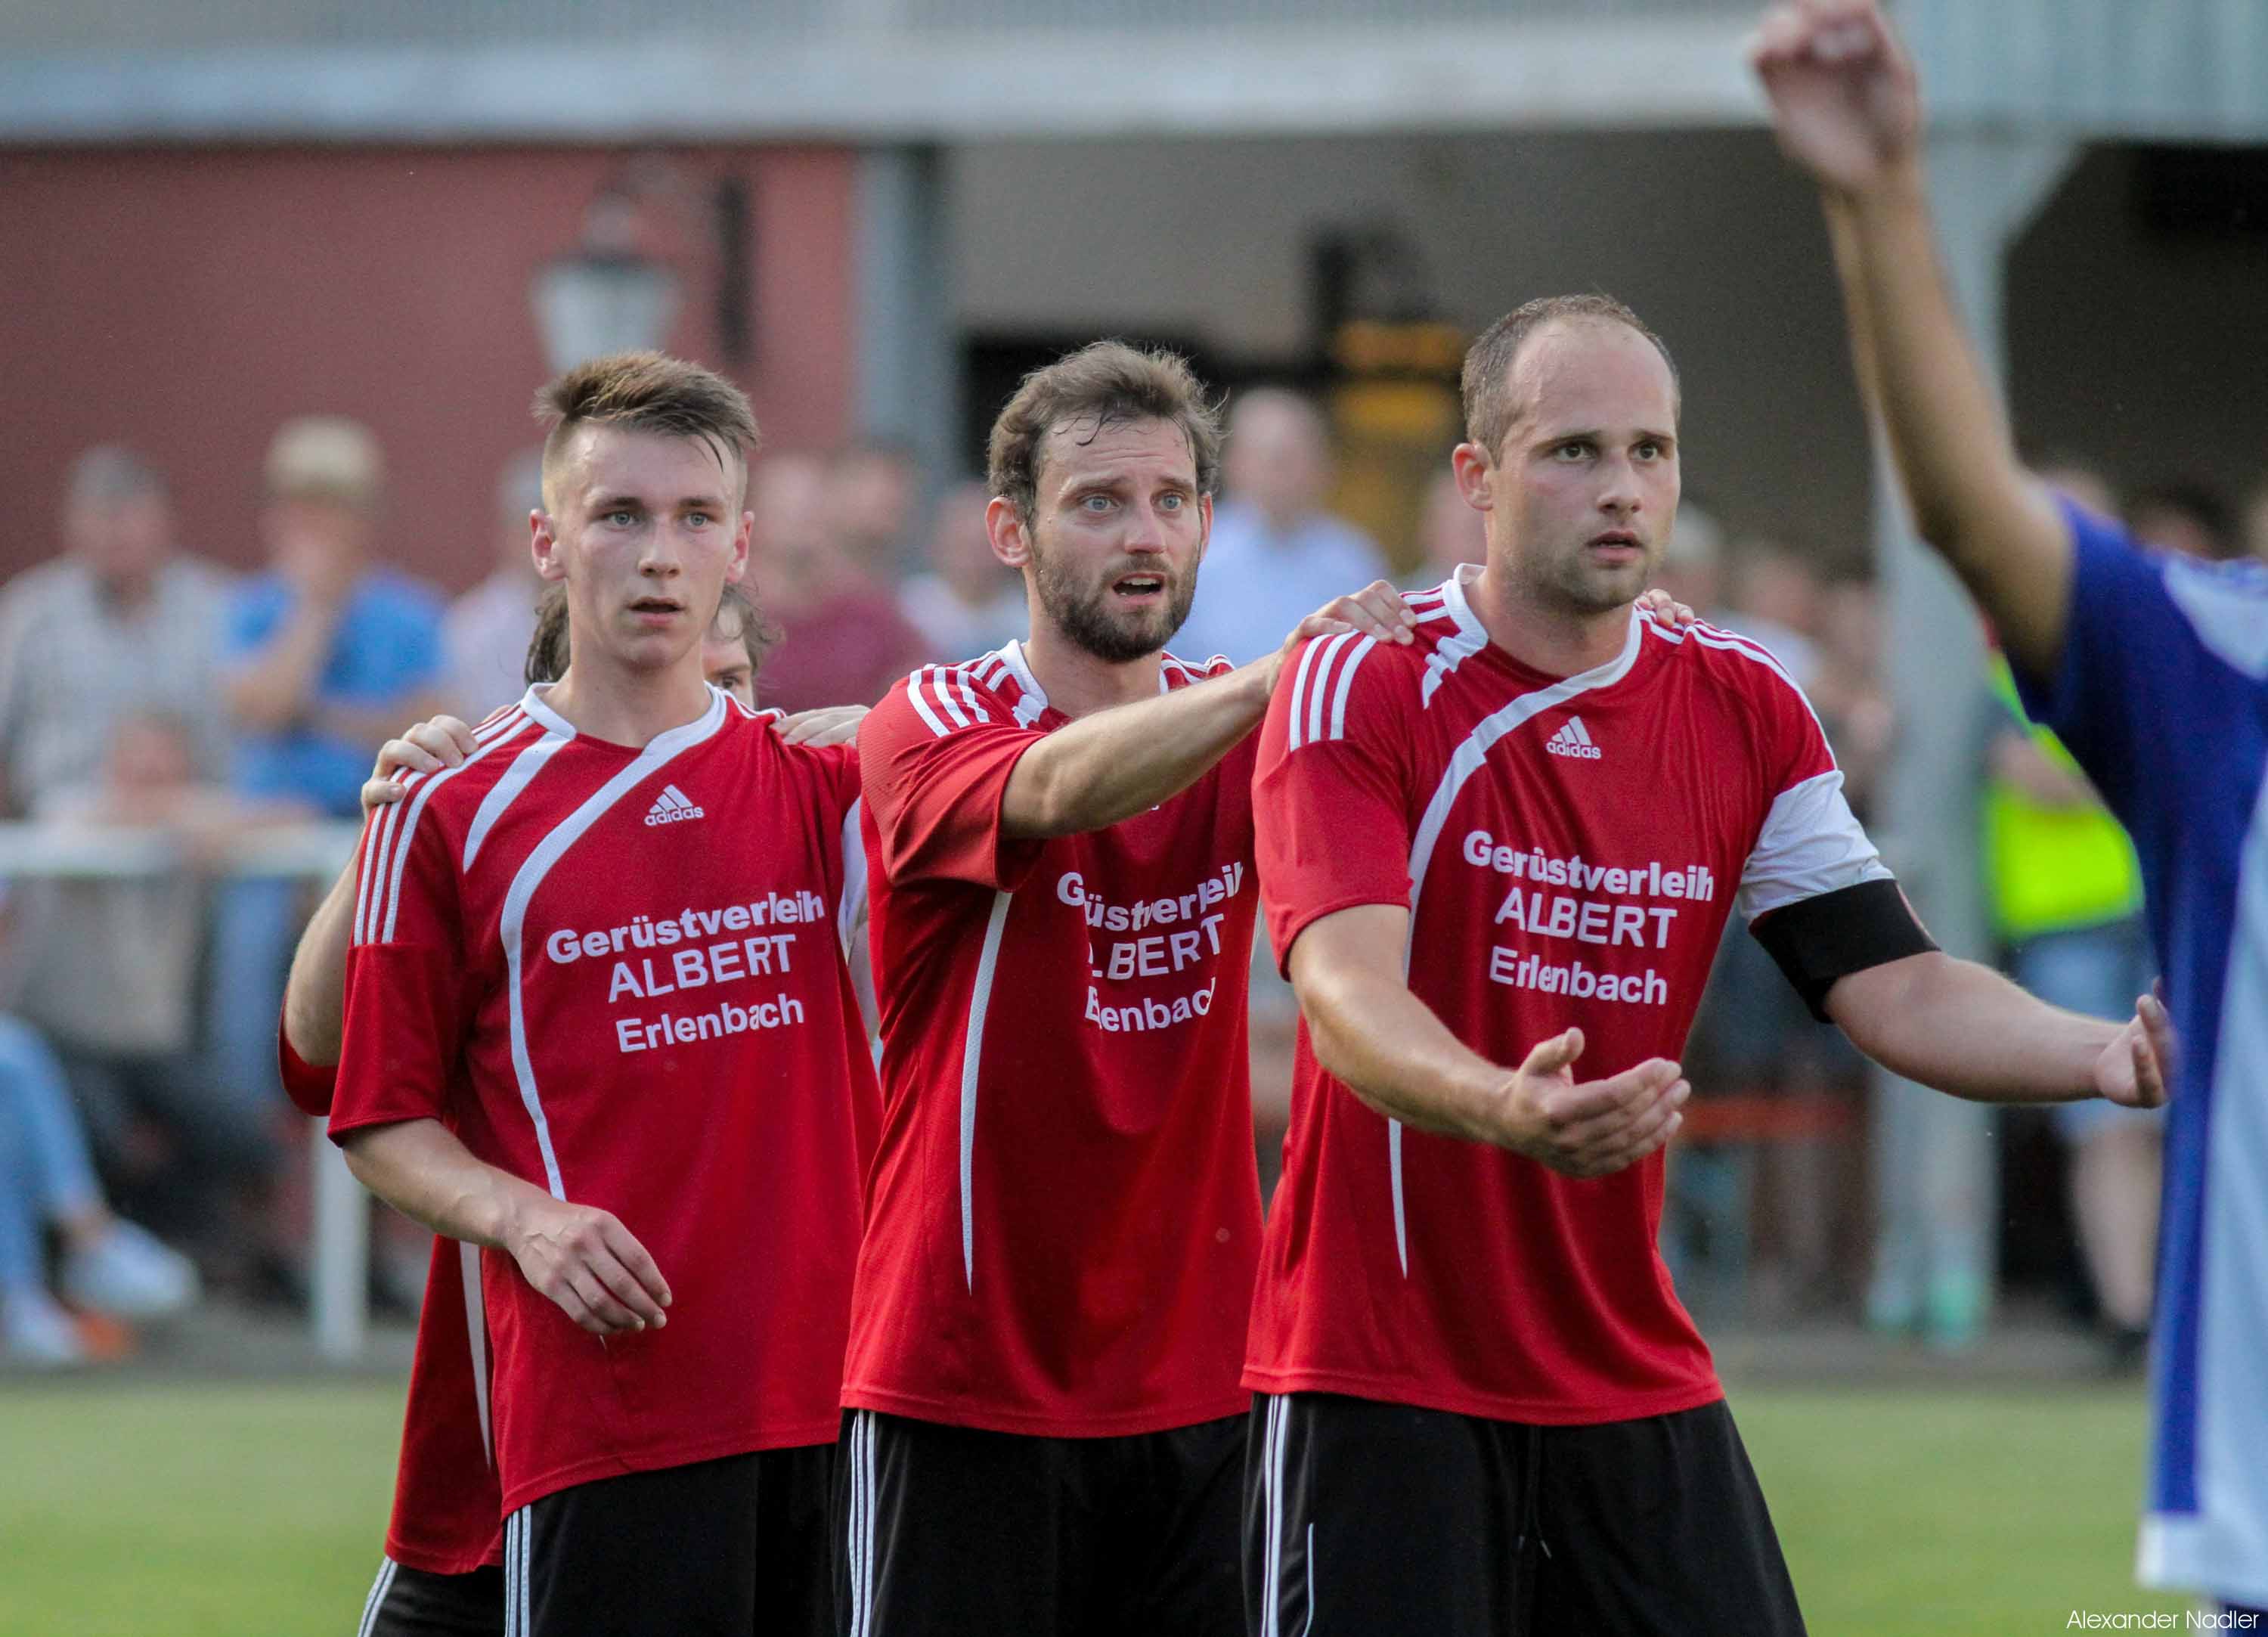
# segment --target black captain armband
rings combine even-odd
[[[1758,918],[1751,930],[1813,1014],[1820,1021],[1832,1021],[1823,1008],[1827,994],[1837,980],[1852,973],[1939,948],[1914,913],[1896,880],[1880,879],[1801,899]]]

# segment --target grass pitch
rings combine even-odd
[[[30,1384],[0,1381],[0,1633],[7,1637],[342,1637],[352,1630],[379,1560],[402,1397],[401,1384]],[[2136,1591],[2130,1574],[2145,1416],[2134,1391],[1928,1392],[1735,1388],[1732,1403],[1775,1514],[1811,1629],[1819,1637],[2023,1637],[2066,1631],[2072,1612],[2180,1611],[2186,1604]]]

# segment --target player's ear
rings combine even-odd
[[[727,584],[740,584],[745,577],[749,564],[752,542],[754,518],[752,511],[743,511],[739,515],[733,542],[732,556],[728,562],[725,579]]]
[[[987,504],[986,522],[988,536],[996,557],[1006,566],[1020,570],[1031,561],[1030,533],[1019,508],[1005,497],[995,497]]]
[[[1469,505],[1476,510],[1488,511],[1493,508],[1493,483],[1497,469],[1486,451],[1478,445],[1464,441],[1457,446],[1451,457],[1454,474],[1461,493]]]
[[[538,508],[530,512],[531,549],[534,564],[541,578],[549,582],[565,579],[565,568],[559,548],[554,519],[547,511]]]

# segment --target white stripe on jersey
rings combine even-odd
[[[932,666],[920,672],[921,684],[926,686],[957,726],[965,728],[972,725],[972,718],[964,712],[954,700],[950,685],[952,678],[943,667]]]
[[[542,738],[522,752],[487,793],[469,826],[464,848],[462,867],[468,873],[488,834],[508,807],[572,736],[547,729]]]
[[[866,919],[868,883],[865,857],[863,845],[863,798],[854,800],[845,814],[841,830],[843,881],[836,918],[837,941],[845,959],[849,958],[855,931]]]
[[[1706,648],[1735,653],[1769,670],[1795,694],[1819,729],[1823,744],[1827,741],[1823,726],[1800,685],[1769,651],[1749,638],[1698,623],[1683,635],[1689,636]],[[1834,758],[1830,743],[1827,749],[1831,763]],[[1653,628],[1659,633],[1662,628],[1657,624]]]
[[[1539,714],[1587,691],[1613,685],[1626,675],[1638,658],[1645,623],[1632,619],[1621,653],[1608,663],[1514,698],[1477,724],[1454,752],[1414,835],[1409,867],[1411,881],[1410,939],[1405,945],[1403,965],[1406,978],[1429,861],[1461,787],[1484,765],[1489,751],[1508,734]],[[1402,1168],[1402,1124],[1397,1120],[1388,1120],[1389,1165],[1397,1254],[1403,1273],[1408,1273],[1407,1231]]]
[[[1307,643],[1296,672],[1287,731],[1286,750],[1297,749],[1305,741],[1306,700],[1311,670],[1324,643],[1319,638]]]
[[[965,1038],[961,1090],[959,1178],[964,1274],[968,1287],[973,1292],[973,1240],[974,1220],[973,1163],[981,1054],[984,1026],[1005,923],[1012,902],[1012,892],[997,892],[987,924],[973,987]]]
[[[1365,636],[1347,657],[1339,670],[1337,684],[1333,698],[1328,726],[1328,737],[1333,740],[1344,740],[1346,709],[1355,672],[1377,645],[1375,637]]]
[[[435,775],[414,773],[401,777],[404,795],[369,819],[362,861],[358,870],[356,917],[351,942],[357,944],[378,940],[378,919],[395,841],[412,789]],[[492,713],[474,734],[476,747],[484,747],[517,730],[526,721],[521,704],[516,702]]]
[[[511,1056],[522,1101],[535,1132],[550,1192],[563,1201],[566,1196],[534,1073],[526,1035],[522,990],[524,922],[533,895],[556,862],[623,796],[681,753],[713,736],[724,722],[725,696],[712,689],[711,706],[697,721],[660,734],[544,837],[526,859],[510,884],[504,903],[498,932],[507,961],[507,990]]]
[[[529,718],[524,714],[498,718],[485,732],[490,735],[455,768],[446,768],[423,777],[414,791],[405,790],[404,799],[395,805],[402,809],[398,835],[389,831],[390,852],[380,862],[383,885],[374,884],[364,932],[365,943],[390,942],[394,935],[401,885],[416,830],[434,790],[498,748],[517,740],[530,726]]]
[[[481,1281],[480,1247],[468,1242],[459,1242],[460,1280],[463,1286],[474,1385],[484,1456],[493,1471],[495,1464],[488,1376],[483,1287]]]
[[[908,700],[924,724],[930,727],[935,736],[941,738],[947,736],[951,730],[924,700],[922,687],[924,673],[918,670],[907,678],[904,685]]]
[[[1331,684],[1333,668],[1342,654],[1351,644],[1356,634],[1351,630],[1329,638],[1315,669],[1308,697],[1306,740],[1310,742],[1322,736],[1326,697]]]

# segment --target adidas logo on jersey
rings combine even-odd
[[[1587,759],[1602,759],[1602,752],[1591,738],[1580,717],[1570,717],[1561,729],[1548,741],[1546,749],[1554,755]]]
[[[665,786],[644,818],[644,823],[650,827],[702,818],[705,816],[704,809],[690,801],[673,783]]]

